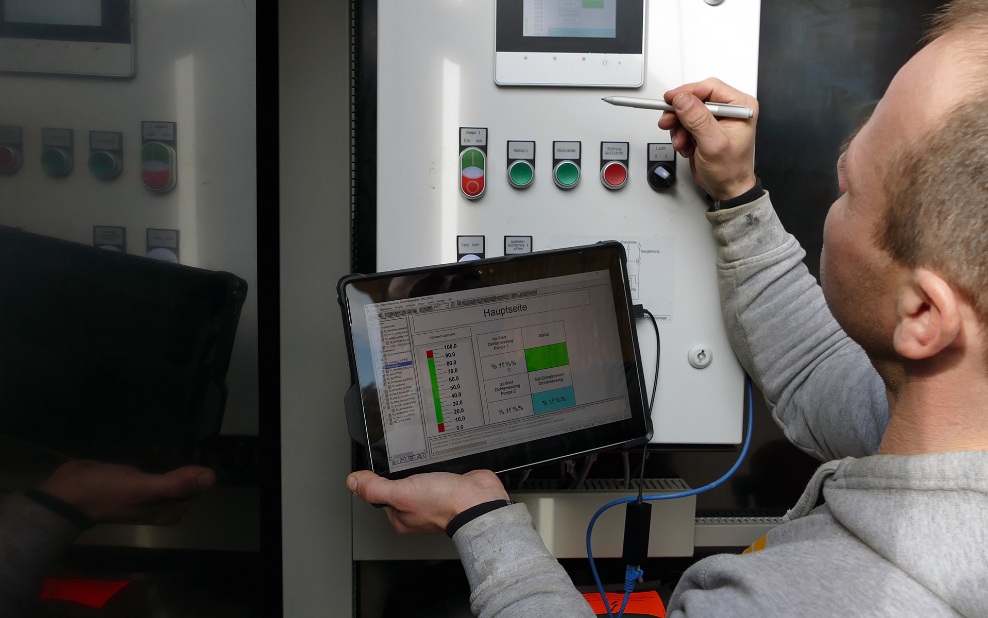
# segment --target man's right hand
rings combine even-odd
[[[665,93],[664,99],[675,107],[675,112],[665,112],[659,120],[658,127],[670,131],[674,149],[689,160],[694,181],[714,200],[724,200],[739,196],[755,186],[754,161],[755,126],[758,115],[758,103],[756,99],[733,88],[713,77],[702,81],[684,85]],[[706,101],[742,105],[755,109],[754,118],[746,120],[724,118],[716,119],[702,103]]]

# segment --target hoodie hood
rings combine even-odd
[[[830,462],[819,469],[800,502],[786,517],[792,519],[807,514],[821,491],[833,518],[868,547],[928,589],[964,616],[988,616],[988,451],[961,452],[908,456],[881,455]]]

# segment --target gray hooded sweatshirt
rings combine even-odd
[[[951,616],[988,617],[988,452],[977,451],[910,456],[875,455],[889,417],[883,384],[861,348],[846,336],[827,309],[820,289],[803,264],[804,251],[782,227],[766,195],[747,205],[708,214],[718,246],[718,275],[725,322],[736,354],[763,392],[773,416],[792,443],[825,462],[783,523],[741,555],[721,555],[701,560],[685,572],[669,603],[668,616]],[[594,616],[541,541],[523,504],[495,510],[464,526],[453,536],[471,585],[473,610],[480,617]]]

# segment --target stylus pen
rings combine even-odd
[[[661,100],[618,96],[602,97],[602,100],[610,104],[619,106],[666,111],[674,111],[673,106]],[[730,104],[706,102],[704,104],[714,116],[729,118],[749,119],[753,117],[754,110],[745,106]]]

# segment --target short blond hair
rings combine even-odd
[[[972,29],[976,30],[985,28],[988,23],[988,3],[984,0],[955,0],[943,6],[934,16],[924,38],[924,42],[929,42],[938,38],[949,32],[954,31]]]
[[[934,18],[925,41],[930,42],[949,35],[961,61],[969,67],[963,87],[968,92],[961,103],[944,113],[942,124],[929,130],[892,158],[885,183],[888,194],[888,202],[879,236],[880,245],[895,259],[911,267],[927,267],[939,273],[970,301],[977,311],[983,327],[988,326],[988,3],[984,0],[955,0],[944,7]]]

